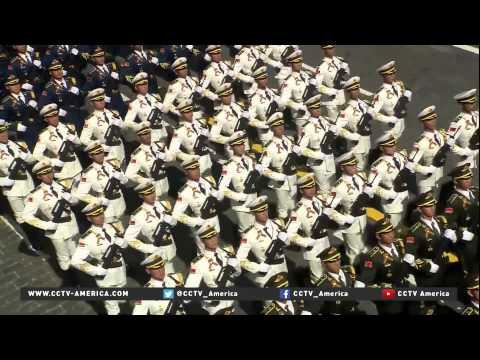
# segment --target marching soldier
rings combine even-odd
[[[365,246],[363,237],[365,232],[366,222],[366,216],[365,205],[360,204],[359,211],[356,210],[358,202],[360,201],[359,196],[363,193],[373,198],[373,189],[368,185],[365,173],[357,171],[357,160],[355,156],[351,151],[335,159],[335,161],[341,169],[342,175],[334,185],[327,203],[332,209],[336,209],[338,205],[342,205],[342,213],[345,215],[352,215],[356,220],[346,229],[342,231],[346,249],[346,254],[349,259],[351,264],[354,265],[358,256],[364,251]]]
[[[295,171],[293,171],[294,163],[293,167],[289,165],[290,159],[295,159],[295,154],[299,154],[299,147],[293,143],[293,141],[284,134],[284,121],[282,112],[277,112],[270,116],[267,122],[273,133],[273,138],[265,145],[264,152],[259,160],[261,167],[257,169],[263,175],[271,180],[269,187],[273,188],[277,200],[278,216],[282,219],[286,219],[289,212],[295,208],[295,199],[297,192]]]
[[[105,63],[105,53],[104,49],[100,47],[97,47],[91,52],[90,57],[94,63],[89,72],[87,73],[86,78],[85,88],[89,91],[100,88],[103,88],[106,96],[110,97],[110,104],[113,110],[115,110],[120,113],[122,117],[126,115],[128,107],[123,98],[119,90],[120,79],[120,75],[115,62]]]
[[[0,113],[0,119],[3,119],[11,124],[13,124],[17,140],[21,140],[26,142],[30,150],[32,150],[37,139],[39,130],[38,111],[38,105],[36,101],[36,94],[32,91],[21,91],[21,86],[19,78],[14,75],[9,75],[4,84],[9,93],[2,101],[3,110]]]
[[[406,89],[404,83],[396,78],[397,69],[395,61],[391,61],[377,69],[377,71],[383,78],[383,84],[375,95],[373,102],[373,106],[375,113],[375,120],[388,124],[396,138],[400,138],[405,128],[406,104],[411,101],[412,93],[411,91]]]
[[[444,172],[442,163],[434,163],[435,155],[445,146],[449,146],[452,152],[458,155],[465,156],[471,156],[477,154],[478,150],[473,151],[468,148],[464,149],[454,144],[450,129],[448,134],[443,134],[436,129],[436,123],[438,116],[435,110],[436,106],[429,106],[423,110],[418,114],[418,118],[422,123],[424,130],[420,138],[414,143],[412,152],[409,156],[410,160],[416,163],[415,170],[420,175],[418,181],[419,193],[425,193],[436,188],[439,180],[443,177]]]
[[[250,210],[254,213],[255,221],[253,225],[244,232],[241,241],[240,246],[237,252],[237,257],[240,261],[241,268],[248,272],[249,276],[258,287],[274,287],[280,281],[288,286],[288,270],[285,256],[283,252],[283,247],[288,243],[288,236],[285,231],[283,222],[279,219],[273,220],[269,219],[268,212],[267,196],[260,196],[249,206]],[[249,255],[252,251],[255,261],[249,260]]]
[[[317,183],[319,184],[320,192],[324,195],[329,191],[334,176],[336,172],[333,151],[331,147],[333,141],[328,139],[333,139],[338,132],[337,127],[329,123],[328,120],[320,116],[320,101],[321,95],[316,95],[304,101],[308,109],[310,117],[304,128],[304,132],[299,141],[299,145],[301,154],[307,157],[307,165],[313,169]]]
[[[176,255],[176,247],[171,232],[171,228],[176,225],[176,220],[171,216],[172,212],[172,206],[168,200],[157,201],[156,197],[154,184],[148,181],[135,187],[135,191],[143,200],[142,205],[131,215],[128,227],[125,233],[125,238],[128,242],[129,246],[147,255],[154,253],[161,256],[165,264],[165,267],[168,272],[174,272],[173,260]]]
[[[85,80],[85,76],[82,73],[83,68],[86,66],[86,59],[83,55],[83,51],[89,46],[65,45],[48,45],[48,46],[43,57],[43,62],[48,64],[55,59],[61,62],[66,70],[68,75],[76,78],[79,82],[83,84]]]
[[[394,288],[408,287],[407,277],[412,267],[416,265],[412,254],[406,253],[405,245],[402,239],[396,238],[393,225],[390,222],[388,217],[384,217],[375,225],[375,236],[378,243],[367,254],[360,268],[359,280],[364,283],[367,287]],[[380,315],[386,314],[393,315],[402,313],[404,309],[404,302],[392,302],[380,301],[375,303]]]
[[[245,78],[249,83],[253,84],[254,82],[252,77],[252,73],[259,64],[266,64],[271,66],[275,68],[280,68],[282,64],[270,58],[262,51],[260,49],[261,46],[248,45],[244,45],[236,55],[234,65],[234,73],[242,72],[246,76],[251,78]]]
[[[220,247],[218,233],[214,226],[205,223],[198,231],[198,236],[202,242],[205,249],[202,254],[193,260],[185,283],[185,288],[194,287],[199,287],[202,283],[209,288],[215,288],[220,287],[224,288],[233,286],[235,280],[241,273],[240,263],[231,246]],[[202,301],[202,307],[210,315],[231,315],[237,311],[235,301],[231,300],[221,300],[219,301]]]
[[[187,180],[185,185],[179,191],[172,215],[175,220],[192,228],[197,228],[203,225],[209,225],[215,228],[216,232],[220,232],[220,228],[216,205],[217,201],[223,200],[223,196],[222,192],[217,190],[215,181],[212,176],[200,177],[199,163],[197,159],[187,160],[182,163],[182,167],[185,172]],[[204,245],[198,236],[195,236],[195,242],[200,252],[204,251]]]
[[[150,275],[150,280],[145,284],[145,288],[169,288],[182,287],[184,284],[183,274],[179,273],[171,273],[166,271],[165,266],[165,260],[160,256],[156,254],[152,254],[145,259],[141,264],[141,265],[145,267],[145,271]],[[185,313],[182,307],[175,309],[174,308],[173,304],[176,300],[137,300],[135,304],[132,315],[184,315]]]
[[[312,313],[305,309],[305,304],[303,300],[291,300],[282,299],[278,300],[269,300],[265,301],[264,307],[259,315],[272,315],[276,316],[293,315],[312,315]],[[279,289],[288,287],[288,280],[284,274],[282,274],[276,278],[274,282],[271,283],[269,287],[277,288]]]
[[[287,232],[291,238],[291,243],[304,248],[303,258],[308,262],[310,271],[310,281],[313,285],[319,280],[323,273],[323,268],[319,256],[322,251],[329,247],[330,243],[327,232],[329,219],[341,226],[354,223],[355,218],[350,215],[345,216],[333,209],[326,207],[322,201],[316,194],[316,186],[313,174],[308,174],[298,179],[298,187],[302,197],[298,202],[297,207],[291,214],[287,227]]]
[[[209,132],[205,119],[195,118],[193,110],[193,105],[191,100],[188,99],[179,103],[177,108],[181,115],[180,124],[178,128],[174,130],[174,133],[169,146],[169,152],[175,155],[180,162],[198,157],[201,175],[211,171],[212,163],[209,151],[205,143],[208,138]]]
[[[332,122],[338,117],[338,106],[341,106],[345,104],[345,98],[343,90],[344,83],[350,74],[349,64],[342,58],[334,55],[336,50],[335,45],[321,45],[325,55],[320,65],[318,66],[316,78],[317,84],[325,85],[320,90],[323,94],[331,96],[333,98],[329,101],[329,105],[326,106],[328,117]]]
[[[231,138],[229,144],[232,150],[233,154],[231,158],[223,167],[221,177],[219,181],[219,190],[223,192],[224,196],[232,200],[232,209],[236,216],[235,222],[239,227],[239,231],[242,233],[253,224],[254,218],[247,206],[257,197],[256,180],[253,173],[251,176],[250,174],[255,171],[255,162],[252,158],[245,154],[245,143],[248,138],[244,132],[237,132]],[[252,177],[251,184],[247,184],[247,178]]]
[[[94,105],[94,110],[90,117],[86,119],[80,138],[81,143],[86,147],[93,141],[98,141],[109,149],[109,157],[117,159],[123,168],[125,161],[125,149],[121,135],[121,129],[125,126],[118,112],[107,109],[105,99],[106,97],[104,88],[98,88],[89,92],[87,99]]]
[[[456,249],[462,257],[462,264],[466,272],[470,272],[478,266],[478,239],[479,227],[479,195],[478,188],[472,187],[473,174],[467,163],[465,165],[455,168],[451,173],[454,183],[454,190],[447,200],[443,214],[451,228],[465,241],[461,241],[456,244]]]
[[[33,90],[36,96],[39,95],[45,83],[44,69],[39,52],[32,51],[28,51],[31,46],[25,45],[13,45],[16,55],[11,59],[10,64],[11,72],[21,80],[22,85],[22,89],[29,91]]]
[[[479,277],[477,272],[475,276],[470,276],[467,286],[467,292],[470,298],[470,303],[463,309],[462,315],[468,315],[479,316]]]
[[[346,81],[343,87],[346,93],[347,97],[346,107],[341,111],[335,123],[339,129],[339,136],[349,140],[351,145],[350,148],[354,153],[358,161],[358,168],[363,172],[366,168],[368,155],[371,147],[371,126],[370,121],[374,116],[373,108],[367,103],[359,98],[360,92],[360,77],[356,76]]]
[[[167,150],[162,142],[158,141],[152,141],[152,130],[148,121],[138,125],[138,130],[136,131],[140,144],[132,154],[130,161],[124,174],[132,181],[137,184],[143,183],[150,180],[155,184],[156,194],[158,199],[168,194],[169,188],[169,184],[166,172],[165,162],[173,161],[173,156]]]
[[[22,216],[25,222],[32,226],[45,231],[45,236],[51,240],[55,250],[59,266],[63,271],[67,271],[71,264],[71,258],[75,250],[75,240],[79,232],[76,218],[70,207],[78,203],[78,199],[71,195],[65,187],[60,183],[54,181],[53,168],[49,161],[39,161],[33,168],[33,174],[42,182],[27,197]]]
[[[86,203],[99,202],[106,207],[104,215],[106,224],[115,224],[116,227],[123,230],[122,220],[126,209],[126,205],[120,185],[124,185],[128,182],[128,178],[123,174],[116,159],[105,159],[105,151],[102,145],[98,141],[93,141],[87,146],[85,150],[93,163],[81,173],[80,178],[74,186],[72,191],[76,197]]]
[[[81,165],[75,152],[75,147],[81,144],[74,127],[72,124],[59,123],[59,112],[57,104],[53,103],[45,106],[41,109],[40,114],[48,125],[40,133],[37,142],[33,151],[33,156],[39,161],[46,158],[50,160],[53,166],[62,169],[55,173],[55,179],[68,189],[70,189],[75,178],[79,175],[82,170]]]
[[[133,133],[137,128],[140,122],[150,121],[152,129],[152,137],[153,141],[160,141],[165,142],[168,135],[161,113],[163,111],[164,107],[160,101],[160,96],[149,94],[149,87],[148,74],[144,72],[139,73],[133,78],[132,83],[137,94],[135,99],[129,104],[129,108],[125,118],[125,126],[131,130],[126,132],[127,141],[134,141]]]
[[[232,96],[233,91],[230,83],[227,83],[220,86],[217,91],[217,95],[221,98],[222,104],[221,109],[215,116],[215,123],[211,126],[210,137],[211,141],[219,144],[224,145],[227,158],[231,158],[232,154],[231,149],[225,146],[233,134],[238,131],[246,130],[247,127],[250,120],[250,113],[244,109],[242,105],[233,101]],[[248,143],[246,143],[247,151],[249,148]]]
[[[357,275],[353,266],[349,265],[341,266],[341,255],[337,248],[329,246],[320,253],[319,256],[325,270],[323,275],[313,284],[316,287],[332,289],[340,288],[366,287],[363,282],[356,280]],[[353,315],[358,312],[356,301],[344,301],[338,300],[336,301],[326,301],[321,305],[320,312],[325,315]]]
[[[401,222],[404,211],[403,201],[408,198],[408,189],[398,193],[398,189],[395,189],[394,182],[401,170],[406,166],[414,171],[416,166],[406,158],[406,154],[402,152],[396,151],[397,139],[392,135],[388,133],[376,140],[383,155],[372,164],[368,178],[368,183],[373,189],[376,195],[380,197],[382,206],[384,213],[389,215],[392,225],[396,228]]]
[[[0,124],[0,186],[3,194],[7,199],[16,221],[20,224],[24,223],[22,215],[25,205],[25,200],[27,196],[34,188],[34,184],[31,176],[25,165],[28,164],[33,164],[35,160],[28,149],[16,142],[9,140],[7,128],[7,124]]]
[[[160,63],[158,57],[154,56],[153,51],[145,51],[142,45],[131,45],[132,50],[127,59],[122,65],[123,70],[122,71],[125,75],[125,79],[131,86],[135,87],[134,81],[132,80],[137,74],[142,73],[146,74],[145,78],[147,79],[148,87],[153,94],[157,94],[159,90],[159,86],[156,78],[157,66],[162,67],[162,69],[166,70],[170,67],[168,63]]]
[[[450,125],[449,130],[453,132],[456,143],[459,147],[466,149],[471,147],[470,142],[475,132],[479,132],[479,115],[478,110],[475,110],[476,95],[477,89],[472,89],[456,95],[454,98],[462,107],[462,111]],[[476,167],[475,157],[469,156],[465,162],[470,163],[471,168]]]
[[[279,96],[274,90],[267,86],[268,80],[267,66],[261,66],[253,72],[252,76],[253,76],[256,82],[256,88],[255,92],[250,99],[250,104],[249,108],[250,116],[250,126],[257,128],[258,137],[263,145],[272,139],[273,135],[269,127],[266,123],[269,117],[278,107]]]
[[[82,211],[92,225],[80,238],[78,245],[72,258],[72,266],[81,271],[95,278],[97,286],[101,288],[123,288],[127,283],[125,262],[122,255],[121,250],[127,248],[127,243],[123,237],[123,232],[112,224],[106,224],[104,220],[104,209],[102,205],[98,203],[91,203],[85,207]],[[106,300],[104,304],[108,315],[118,315],[120,311],[118,300]]]
[[[64,116],[66,121],[75,124],[77,132],[81,132],[84,124],[84,111],[80,109],[82,107],[85,94],[78,88],[77,79],[73,77],[64,77],[62,63],[55,59],[51,63],[48,68],[51,78],[46,85],[39,99],[39,106],[41,108],[48,104],[54,103],[65,112]]]

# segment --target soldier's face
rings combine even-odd
[[[141,51],[143,49],[143,45],[133,45],[134,50]]]
[[[360,90],[358,89],[354,89],[356,90],[352,90],[348,91],[349,96],[350,98],[355,100],[359,98],[360,92]]]
[[[219,241],[218,240],[218,236],[216,235],[211,238],[203,240],[203,242],[205,246],[206,249],[211,250],[215,250],[218,246]]]
[[[382,146],[384,154],[392,156],[395,152],[395,147],[393,146]]]
[[[312,187],[301,189],[301,194],[302,192],[303,196],[309,199],[311,199],[315,196],[316,190],[315,186]]]
[[[104,98],[103,100],[95,101],[93,101],[93,105],[96,110],[102,110],[104,109],[106,104]]]
[[[303,62],[298,62],[296,63],[292,63],[291,66],[293,71],[296,72],[300,72],[300,71],[302,68]]]
[[[156,199],[156,195],[155,190],[153,193],[149,194],[143,196],[144,202],[145,202],[150,205],[152,205],[154,204]]]
[[[185,120],[189,122],[192,122],[193,118],[193,112],[189,111],[191,112],[183,113],[182,112],[182,116],[184,119]]]
[[[98,226],[102,226],[104,225],[105,217],[104,213],[101,214],[96,216],[89,216],[87,217],[92,224]]]
[[[200,171],[199,167],[196,168],[187,170],[186,172],[187,178],[194,181],[198,181],[200,177]]]
[[[354,165],[343,165],[342,168],[345,174],[352,176],[353,175],[357,173],[357,166],[356,164]]]
[[[151,144],[151,133],[147,133],[147,134],[139,136],[139,139],[142,144],[149,145]]]
[[[479,289],[472,289],[474,290],[469,290],[468,292],[471,297],[477,302],[479,301]]]
[[[105,57],[103,56],[96,56],[98,57],[94,57],[94,62],[95,60],[96,65],[103,65],[105,62]]]
[[[321,114],[321,113],[320,109],[312,108],[310,109],[309,110],[309,111],[312,117],[318,118]]]
[[[260,223],[265,224],[268,219],[268,208],[260,212],[255,212],[254,217],[255,215],[255,220]]]
[[[468,112],[474,111],[475,109],[476,104],[474,103],[465,103],[467,104],[463,104],[462,109],[463,107],[463,111]]]
[[[341,267],[341,263],[340,258],[339,260],[332,262],[325,262],[324,265],[327,271],[333,273],[339,273],[339,271]]]
[[[323,49],[324,51],[325,56],[327,57],[331,57],[335,56],[335,48],[326,48],[328,49]]]
[[[432,206],[428,206],[430,207],[421,207],[419,208],[422,215],[428,218],[434,217],[435,215],[435,208]]]
[[[176,72],[178,77],[185,78],[187,76],[188,72],[188,68],[184,68],[184,69],[177,70]]]
[[[396,78],[396,73],[391,74],[385,75],[384,76],[384,82],[388,84],[390,84],[394,82]]]
[[[165,277],[165,268],[163,267],[161,267],[157,269],[146,269],[146,272],[153,278],[160,281],[163,281]]]
[[[102,153],[91,155],[90,156],[90,157],[94,162],[99,164],[103,164],[105,156],[104,152],[100,152]]]
[[[21,89],[21,85],[20,83],[18,84],[8,86],[8,90],[12,93],[17,94],[19,94]]]
[[[383,244],[389,244],[393,243],[395,239],[395,235],[394,231],[390,231],[390,232],[382,234],[380,234],[380,239]]]
[[[209,54],[213,62],[220,62],[222,59],[222,54],[220,51],[219,53],[213,54],[211,53]]]
[[[53,115],[55,116],[49,116],[47,119],[47,123],[52,126],[56,127],[58,125],[59,121],[59,116],[57,115]]]
[[[38,176],[38,177],[42,183],[44,183],[48,185],[51,185],[53,181],[53,172],[48,172],[50,173],[43,174]]]
[[[280,125],[272,127],[272,131],[274,135],[274,136],[278,137],[282,137],[284,134],[284,127],[283,125]]]
[[[267,78],[261,79],[256,80],[259,88],[261,89],[265,89],[267,85],[268,81],[268,76]]]
[[[61,69],[52,70],[51,73],[52,77],[55,79],[62,79],[63,77],[63,68],[59,68]]]
[[[458,187],[464,190],[469,190],[472,185],[472,180],[471,178],[469,179],[457,180],[457,183]]]
[[[138,93],[142,95],[146,95],[148,92],[148,83],[144,84],[140,84],[135,87]]]
[[[245,145],[243,144],[239,144],[241,145],[236,145],[232,146],[232,148],[234,155],[238,156],[242,156],[245,152]]]
[[[0,132],[0,143],[7,143],[8,141],[8,131],[4,131]]]
[[[21,53],[25,53],[27,49],[27,45],[15,45],[15,49],[19,52]]]
[[[221,98],[222,104],[227,105],[231,104],[232,99],[232,95],[228,95],[226,96],[222,96]]]
[[[424,129],[431,130],[435,130],[436,128],[436,119],[433,119],[424,121],[423,122]]]

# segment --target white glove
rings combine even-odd
[[[408,253],[404,255],[403,260],[405,262],[411,266],[415,266],[415,257],[411,254]]]
[[[227,75],[233,78],[237,77],[236,76],[235,72],[233,70],[229,70],[227,73]]]
[[[24,160],[25,162],[26,160],[29,156],[29,153],[23,151],[19,151],[19,155],[20,159]]]
[[[457,240],[457,236],[454,230],[450,229],[446,229],[443,234],[443,236],[450,240],[454,243],[456,243],[458,239]]]
[[[261,263],[259,266],[259,272],[264,273],[268,273],[269,269],[270,271],[271,265],[265,263]]]
[[[122,173],[118,171],[114,171],[112,174],[112,177],[115,179],[120,181],[122,177]]]
[[[409,90],[405,90],[404,94],[403,95],[408,98],[408,101],[411,102],[412,96],[412,92]]]
[[[255,167],[254,167],[256,171],[257,171],[261,174],[263,174],[264,170],[265,172],[265,167],[263,165],[259,164],[255,164]]]
[[[209,137],[209,130],[205,128],[201,128],[200,130],[200,134],[204,136]]]
[[[303,309],[300,315],[303,316],[313,315],[312,314],[312,313],[308,311],[304,310]]]
[[[76,136],[72,134],[69,133],[67,136],[67,140],[71,142],[75,142],[76,138]]]
[[[39,60],[34,60],[33,63],[36,67],[41,68],[42,66],[41,61]]]
[[[362,136],[357,133],[351,133],[349,136],[350,140],[355,141],[361,140],[360,139],[361,137]]]
[[[223,197],[223,192],[215,190],[216,189],[212,189],[211,191],[211,195],[217,199],[219,201],[223,200],[224,196]]]
[[[59,111],[59,116],[61,117],[65,117],[67,115],[67,111],[64,111],[66,110],[60,108]]]
[[[374,194],[373,189],[372,187],[367,185],[367,186],[364,187],[363,192],[369,196],[371,198],[373,198]]]
[[[48,221],[46,226],[45,230],[51,230],[49,231],[56,230],[58,228],[58,224],[53,222],[54,221]]]
[[[204,89],[200,86],[196,86],[195,88],[195,92],[201,95],[203,95],[204,91]]]
[[[79,95],[79,89],[75,86],[73,86],[68,90],[72,93],[76,95]]]
[[[388,116],[388,123],[391,124],[396,124],[399,119],[398,118],[394,116],[390,116],[389,118]]]
[[[37,106],[37,102],[34,100],[30,100],[28,103],[29,106],[33,108],[36,108]]]
[[[28,83],[23,83],[25,84],[22,84],[21,88],[25,90],[29,91],[33,89],[33,86],[32,85]]]
[[[211,94],[213,95],[210,95],[210,99],[213,101],[217,101],[221,98],[217,95],[215,94]]]
[[[298,109],[298,111],[302,111],[306,113],[308,112],[308,109],[306,105],[302,104],[301,104]]]
[[[25,132],[27,129],[27,127],[20,123],[18,123],[17,126],[17,131],[21,132]]]
[[[119,80],[119,74],[116,72],[112,71],[110,74],[111,77],[117,80]]]
[[[328,207],[324,207],[322,210],[322,213],[328,216],[331,216],[332,215],[334,210],[333,209]]]
[[[434,174],[432,173],[435,173],[437,171],[437,167],[436,167],[432,165],[428,166],[427,169],[428,173]]]
[[[449,136],[448,137],[446,141],[446,143],[449,147],[453,147],[455,143],[455,139],[453,137]]]
[[[4,178],[0,178],[0,186],[2,186],[9,187],[14,185],[15,181],[7,177],[2,177]]]
[[[122,120],[117,118],[113,118],[111,121],[112,124],[119,127],[123,127],[123,123],[124,124]]]
[[[408,161],[405,165],[405,169],[406,167],[409,171],[413,173],[415,168],[415,163],[411,161]]]
[[[204,59],[205,60],[208,62],[212,62],[210,61],[212,60],[209,54],[205,54]]]
[[[462,240],[466,241],[470,241],[474,238],[475,234],[469,231],[466,230],[462,232]]]
[[[399,194],[392,190],[393,191],[388,192],[387,195],[387,200],[393,200],[397,198],[400,194]]]
[[[124,247],[125,241],[123,237],[115,236],[114,243],[115,244],[121,247]]]
[[[278,236],[277,236],[279,240],[285,243],[287,242],[288,238],[287,233],[283,232],[279,232]]]
[[[55,167],[60,167],[60,168],[64,166],[64,162],[58,159],[53,159],[52,161],[52,165]]]
[[[345,224],[349,224],[350,225],[354,223],[355,219],[356,218],[351,215],[345,215]]]
[[[95,272],[94,276],[104,277],[107,273],[107,269],[102,268],[104,267],[97,266],[95,270]]]
[[[166,154],[164,152],[158,151],[160,152],[156,152],[156,158],[164,161],[166,158]]]
[[[26,51],[30,53],[34,51],[34,48],[29,45],[27,45],[27,47]]]
[[[172,226],[173,226],[177,223],[175,219],[170,215],[166,214],[164,214],[163,219],[164,222]]]
[[[156,65],[160,64],[159,63],[159,59],[156,57],[152,57],[150,60],[150,62]]]
[[[309,80],[309,84],[312,85],[317,86],[317,82],[316,78],[312,78]]]
[[[187,45],[185,46],[187,50],[188,49],[191,53],[193,50],[193,45]]]
[[[105,96],[104,99],[106,103],[110,103],[111,101],[111,97],[107,96]]]
[[[465,152],[466,152],[465,156],[476,156],[478,154],[479,150],[477,149],[478,150],[473,150],[467,147],[466,149],[465,147]]]
[[[78,56],[79,52],[77,48],[72,48],[71,51],[72,54],[76,56],[77,54]]]
[[[313,247],[315,244],[316,240],[311,238],[308,238],[305,243],[306,247]]]
[[[101,205],[104,206],[108,206],[110,202],[110,200],[103,197],[101,199]]]
[[[364,283],[360,281],[356,280],[354,284],[354,287],[357,288],[364,288],[366,287],[365,283]]]
[[[237,268],[239,265],[239,260],[236,258],[228,258],[227,260],[227,264],[235,268]]]
[[[249,111],[243,111],[241,117],[242,117],[249,119],[250,118],[250,114]]]
[[[67,76],[67,72],[68,71],[64,70],[63,69],[62,74],[64,77]]]
[[[293,145],[292,150],[293,153],[298,154],[300,153],[300,147],[297,145]]]
[[[62,195],[62,198],[68,202],[70,202],[72,199],[72,195],[70,193],[66,192],[62,192],[61,197]]]
[[[329,131],[330,131],[335,135],[339,134],[338,133],[338,129],[337,126],[333,125],[331,125],[329,129]]]
[[[427,261],[430,263],[431,267],[429,271],[431,272],[429,273],[434,273],[438,272],[439,268],[439,266],[432,261],[430,260]]]
[[[197,217],[195,221],[194,220],[195,226],[201,227],[201,226],[207,221],[199,217]]]
[[[292,199],[293,198],[296,196],[297,192],[297,190],[295,186],[294,189],[293,187],[290,191],[289,189],[289,195]]]

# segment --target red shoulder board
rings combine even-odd
[[[449,207],[445,209],[445,213],[448,214],[452,214],[454,211],[455,210],[451,207]]]
[[[373,262],[369,260],[366,260],[364,263],[364,267],[367,268],[373,268]]]
[[[196,273],[196,269],[193,267],[190,268],[190,273]]]
[[[30,195],[27,200],[29,202],[33,202],[33,199]]]
[[[410,244],[414,244],[415,242],[415,237],[413,236],[407,236],[406,239],[406,243]]]

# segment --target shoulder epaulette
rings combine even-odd
[[[419,230],[417,229],[423,226],[421,225],[423,225],[421,221],[417,221],[411,228],[410,231],[413,232],[417,230]]]
[[[45,129],[40,130],[39,135],[40,135],[49,129],[48,128],[48,127],[43,128]]]
[[[353,276],[357,275],[356,274],[355,268],[351,265],[346,265],[342,267],[342,269],[343,271],[348,273],[352,275]]]
[[[171,213],[172,209],[172,206],[169,200],[161,200],[160,202],[163,207],[167,213]]]
[[[371,167],[375,167],[379,165],[384,161],[385,161],[384,159],[380,158],[378,158],[378,159],[374,161],[371,165]]]
[[[472,315],[474,313],[474,309],[470,306],[468,306],[463,310],[462,315]]]
[[[365,172],[359,172],[356,174],[365,181],[366,181],[366,176]]]
[[[92,233],[93,233],[91,229],[88,229],[86,232],[81,235],[81,238],[85,238]]]
[[[318,286],[322,285],[323,284],[328,280],[328,276],[326,274],[322,274],[322,275],[318,280],[315,285]]]
[[[246,234],[247,233],[254,228],[254,225],[250,225],[252,226],[247,227],[244,232]]]
[[[192,260],[192,263],[196,263],[201,260],[204,256],[205,255],[201,254],[199,255]]]
[[[380,250],[381,249],[377,246],[375,246],[369,251],[368,251],[367,255],[371,257],[375,256]]]
[[[184,284],[184,277],[182,273],[173,273],[168,275],[168,277],[172,279],[175,282],[176,286],[183,286]]]
[[[235,256],[235,251],[232,245],[228,244],[226,244],[221,248],[230,256]]]
[[[138,148],[134,150],[132,154],[134,155],[138,154],[141,150],[140,146],[138,147],[136,147]]]
[[[12,100],[12,99],[11,95],[8,95],[4,97],[1,102],[2,104],[6,104],[8,102]]]
[[[186,183],[179,189],[178,193],[180,193],[187,188],[188,188],[188,184]]]
[[[442,215],[438,215],[437,217],[437,221],[439,221],[443,226],[447,226],[448,224],[447,218],[446,217]]]
[[[274,309],[275,311],[276,306],[275,303],[272,302],[272,303],[265,307],[261,312],[261,314],[265,315],[269,315]]]
[[[207,181],[211,186],[216,187],[216,182],[212,175],[211,177],[210,175],[208,176],[204,176],[203,179]]]
[[[132,216],[135,215],[140,212],[141,208],[142,210],[142,205],[140,206],[136,209],[133,211]]]
[[[273,141],[274,140],[269,140],[265,145],[264,149],[265,148],[267,148]]]

